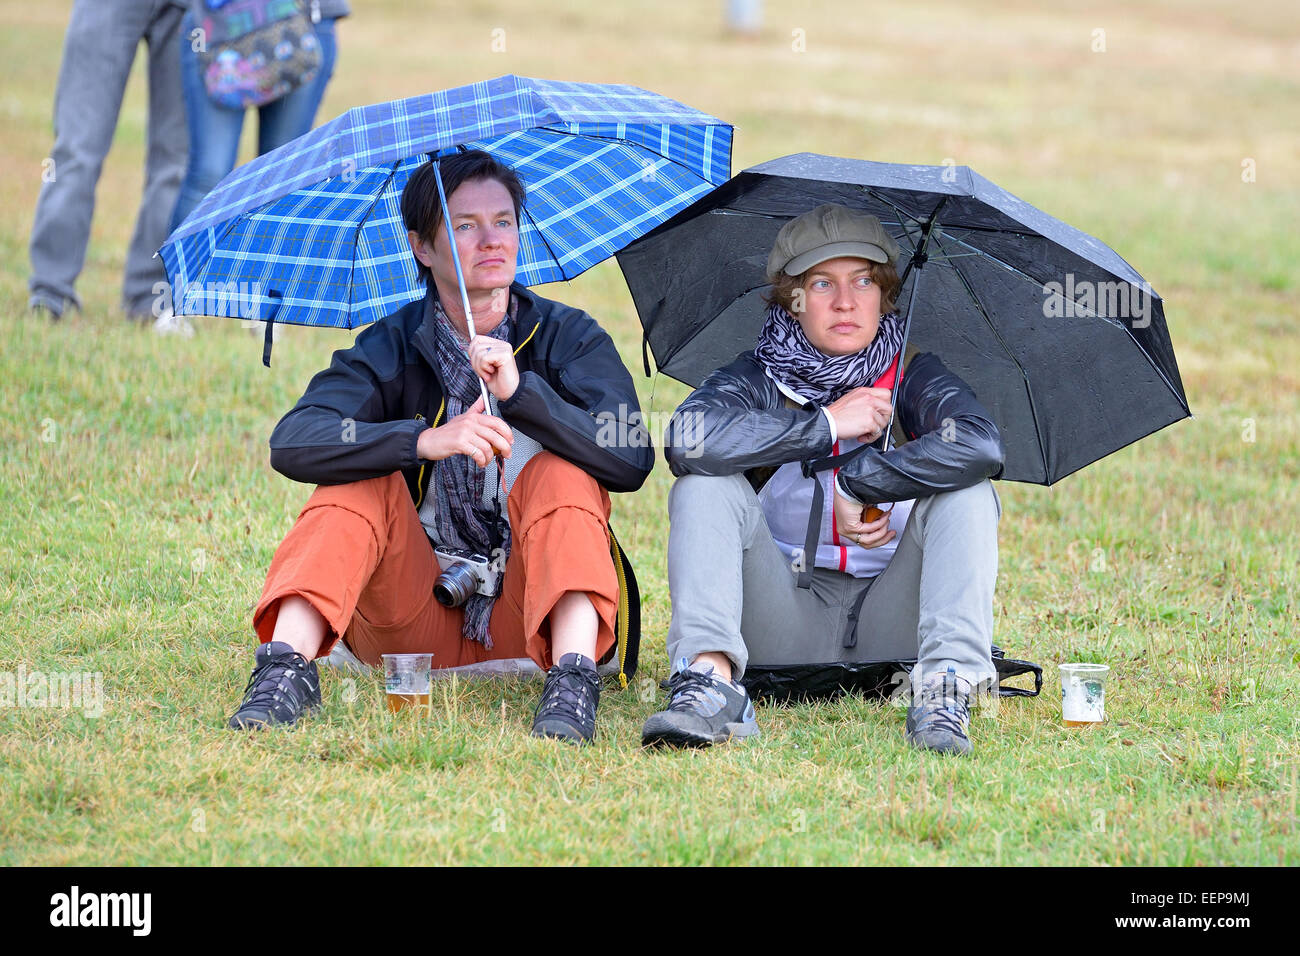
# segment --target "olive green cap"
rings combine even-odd
[[[818,207],[787,222],[778,233],[768,260],[767,271],[770,280],[782,273],[793,276],[800,275],[819,263],[841,257],[855,257],[883,263],[896,261],[900,250],[875,216],[847,207],[827,204]]]

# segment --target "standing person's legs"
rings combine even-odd
[[[312,80],[298,87],[279,99],[267,104],[259,109],[259,137],[258,154],[262,155],[309,131],[312,127],[320,104],[332,75],[336,59],[337,44],[334,19],[324,19],[314,26],[321,53],[321,66]]]
[[[150,20],[154,0],[76,0],[67,30],[54,106],[55,141],[45,182],[38,197],[29,245],[31,272],[29,286],[31,306],[44,306],[57,318],[69,302],[80,307],[74,284],[84,264],[94,206],[97,181],[114,134],[126,83],[138,44]]]
[[[189,142],[187,166],[170,219],[169,232],[175,230],[202,200],[235,166],[245,111],[227,109],[217,105],[207,95],[192,37],[195,22],[188,11],[183,18],[179,38],[181,87],[183,91]]]
[[[123,289],[123,304],[129,318],[148,320],[153,318],[153,304],[158,294],[154,286],[168,281],[162,260],[154,256],[167,237],[170,220],[185,169],[188,148],[184,98],[181,89],[179,45],[183,10],[160,0],[156,0],[157,12],[146,33],[149,50],[149,99],[147,129],[147,148],[144,191],[132,240],[127,253]]]

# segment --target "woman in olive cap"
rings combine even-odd
[[[669,707],[646,720],[643,744],[704,745],[759,733],[752,704],[740,681],[747,666],[919,659],[912,675],[906,738],[920,748],[967,754],[970,697],[993,686],[992,613],[1000,503],[989,479],[1000,476],[1004,454],[997,428],[968,385],[946,369],[936,355],[903,348],[904,320],[894,309],[899,287],[896,244],[874,216],[827,204],[793,219],[780,230],[769,258],[770,308],[755,348],[709,376],[675,412],[666,453],[676,480],[670,494],[669,582],[673,608],[667,644],[673,667]],[[805,478],[801,462],[859,452],[838,466]],[[891,393],[899,389],[888,450],[862,446],[880,442],[891,421]]]

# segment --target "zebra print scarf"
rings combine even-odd
[[[797,320],[776,302],[770,307],[755,350],[755,356],[777,381],[819,405],[828,405],[853,388],[871,385],[888,370],[902,345],[903,321],[896,312],[882,317],[875,339],[862,351],[841,356],[829,356],[815,348],[809,341]]]

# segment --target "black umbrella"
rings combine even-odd
[[[765,318],[766,260],[779,228],[791,218],[829,202],[874,213],[899,244],[903,283],[898,305],[906,310],[911,343],[937,354],[949,369],[969,383],[996,420],[1006,448],[1005,479],[1048,484],[1190,414],[1164,319],[1162,300],[1132,267],[1105,244],[1027,204],[966,167],[893,165],[802,153],[748,168],[617,255],[643,324],[646,342],[662,372],[691,386],[754,345]]]

